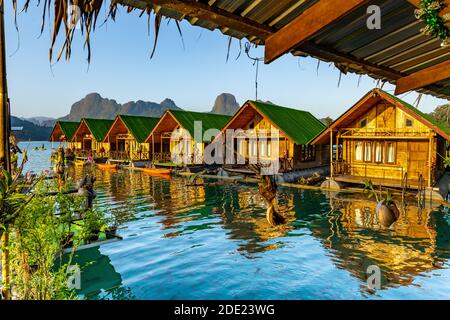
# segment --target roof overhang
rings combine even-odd
[[[344,113],[327,128],[310,142],[313,144],[326,144],[330,142],[330,136],[331,132],[335,132],[341,128],[345,128],[349,124],[365,113],[379,101],[384,100],[397,107],[418,121],[419,121],[450,142],[450,135],[426,119],[417,114],[389,95],[378,89],[373,89],[362,98],[354,105]]]
[[[169,111],[171,110],[167,110],[160,119],[155,126],[145,141],[145,143],[151,143],[152,141],[152,137],[154,137],[158,131],[158,130],[164,123],[168,117],[172,118],[177,124],[180,127],[182,127],[181,123],[177,120],[177,118]]]
[[[258,114],[262,117],[269,121],[283,136],[288,138],[289,140],[293,141],[295,140],[290,137],[285,133],[282,129],[265,116],[263,112],[259,111],[257,107],[252,101],[248,100],[242,106],[236,113],[228,122],[221,131],[216,137],[215,140],[219,138],[221,136],[223,136],[233,123],[237,121],[237,120],[247,108],[251,108]]]
[[[266,55],[265,59],[268,63],[288,51],[297,56],[310,56],[325,61],[334,63],[343,73],[352,72],[359,74],[365,74],[377,79],[399,85],[398,92],[413,90],[433,95],[440,98],[450,99],[450,83],[449,68],[438,67],[450,58],[450,46],[442,47],[439,39],[424,35],[419,31],[425,25],[416,19],[414,11],[420,4],[420,0],[381,0],[377,1],[347,0],[337,5],[334,0],[304,0],[300,1],[280,0],[268,6],[266,1],[243,0],[237,1],[213,0],[206,3],[193,0],[115,0],[116,3],[142,10],[153,9],[157,14],[178,20],[186,20],[193,25],[211,30],[218,29],[225,35],[239,39],[246,38],[253,43],[260,45],[265,44]],[[367,26],[368,5],[376,4],[381,10],[383,27],[378,30],[369,30]],[[445,0],[447,6],[440,14],[450,13],[450,0]]]

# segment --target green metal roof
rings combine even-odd
[[[205,132],[210,129],[216,129],[220,131],[227,123],[231,118],[230,116],[220,115],[209,113],[194,112],[188,111],[170,110],[169,112],[173,115],[183,128],[187,130],[194,139],[194,121],[201,121],[202,125],[202,138]]]
[[[94,137],[96,141],[102,141],[105,136],[114,122],[114,120],[97,119],[93,119],[85,118],[81,120],[86,123],[86,124],[89,130],[92,134]]]
[[[57,121],[55,125],[55,127],[59,125],[60,128],[66,138],[66,141],[70,141],[75,133],[79,125],[79,122],[59,121]],[[53,132],[55,128],[52,131],[52,135],[53,133]]]
[[[256,101],[248,101],[261,113],[266,117],[281,130],[293,141],[297,144],[302,145],[307,144],[315,137],[325,129],[326,127],[321,121],[316,118],[309,112],[260,102]]]
[[[130,132],[136,140],[136,141],[140,143],[144,143],[146,139],[149,135],[158,122],[159,118],[150,117],[136,116],[123,115],[119,115],[119,117],[126,127]]]
[[[446,123],[438,121],[429,114],[427,114],[421,111],[410,104],[397,97],[386,92],[382,90],[378,90],[381,92],[385,94],[394,99],[401,104],[406,108],[413,112],[427,121],[441,130],[445,133],[449,135],[450,135],[450,128]]]

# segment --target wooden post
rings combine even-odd
[[[10,123],[9,116],[8,100],[7,89],[6,66],[5,34],[4,25],[4,1],[0,0],[0,166],[7,170],[11,169],[10,168],[9,145],[9,130],[10,132],[9,123]]]
[[[9,171],[10,169],[9,142],[10,120],[7,90],[6,63],[5,35],[4,24],[4,1],[0,0],[0,167]],[[4,300],[8,300],[11,298],[10,291],[10,262],[8,245],[9,247],[9,231],[7,229],[2,233],[1,240],[3,248],[1,256],[2,264],[2,282],[3,288],[2,292]]]
[[[154,162],[154,155],[155,151],[154,146],[154,136],[152,133],[152,151],[151,149],[152,157],[152,162]]]
[[[428,187],[431,187],[432,165],[431,160],[432,162],[432,156],[431,156],[433,148],[433,135],[430,134],[429,140],[428,161]]]
[[[333,178],[333,131],[331,128],[330,133],[330,177]]]

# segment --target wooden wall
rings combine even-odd
[[[442,153],[445,149],[445,140],[435,134],[431,129],[402,110],[385,102],[381,102],[359,117],[346,128],[361,128],[361,122],[366,119],[367,123],[365,128],[370,129],[376,129],[390,131],[389,135],[382,135],[375,137],[368,129],[366,134],[358,133],[361,137],[341,138],[339,143],[343,145],[343,158],[350,166],[350,173],[351,175],[381,178],[402,179],[403,173],[408,172],[408,179],[418,179],[421,174],[424,179],[428,181],[430,173],[432,177],[439,174],[443,169],[442,160],[437,156],[438,147]],[[375,161],[375,156],[374,143],[379,142],[385,145],[388,143],[393,143],[395,147],[395,160],[391,163],[386,163],[387,152],[385,146],[383,151],[383,159],[380,164]],[[362,142],[372,142],[371,161],[365,161],[363,152],[363,161],[356,161],[355,149],[357,141]],[[341,129],[341,133],[346,131]],[[409,123],[407,127],[407,119]]]

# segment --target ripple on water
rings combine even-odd
[[[121,223],[120,235],[125,239],[85,252],[80,252],[78,259],[93,260],[94,264],[83,269],[84,279],[90,279],[81,295],[91,299],[297,299],[450,298],[450,292],[442,283],[450,283],[450,270],[447,265],[450,254],[450,219],[445,208],[420,209],[411,204],[402,211],[401,219],[388,229],[379,227],[373,211],[375,203],[356,195],[346,195],[337,199],[330,199],[317,191],[279,188],[279,203],[289,222],[286,226],[271,227],[265,219],[265,208],[255,185],[241,184],[188,187],[185,178],[175,176],[171,180],[123,170],[115,172],[96,171],[98,195],[96,205],[117,216]],[[382,290],[374,294],[366,289],[367,268],[373,265],[380,266],[382,274]],[[35,167],[49,167],[42,154],[30,154]],[[75,171],[78,178],[83,172]]]

